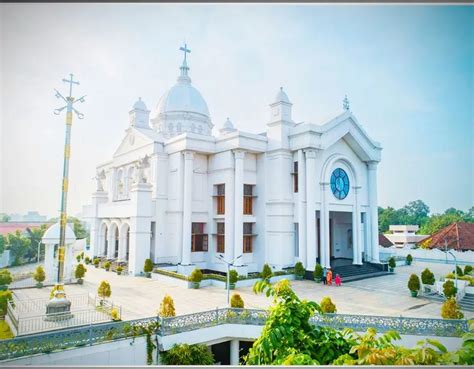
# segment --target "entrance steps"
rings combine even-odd
[[[458,304],[461,310],[464,311],[474,312],[474,294],[472,294],[466,293],[462,299],[458,301]],[[444,296],[437,293],[433,293],[428,295],[424,295],[423,297],[436,301],[443,303],[445,301],[445,297]]]
[[[377,277],[382,276],[389,275],[390,273],[381,269],[381,266],[376,265],[368,263],[365,263],[361,265],[355,265],[351,264],[339,266],[333,268],[333,278],[338,274],[341,276],[343,283],[353,281],[369,278]]]

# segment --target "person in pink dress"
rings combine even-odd
[[[341,286],[342,281],[340,276],[338,275],[340,274],[336,274],[335,281],[336,286]]]

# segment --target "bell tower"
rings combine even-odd
[[[150,128],[149,123],[149,116],[150,112],[147,108],[145,104],[139,96],[139,100],[135,102],[132,109],[129,113],[129,118],[130,126],[134,126],[140,128]]]
[[[288,148],[289,146],[288,136],[291,128],[295,125],[292,119],[292,104],[287,95],[283,90],[282,86],[277,94],[274,102],[270,106],[270,112],[271,114],[269,122],[267,125],[267,136],[269,140],[269,144],[271,148]]]

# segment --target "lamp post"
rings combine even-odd
[[[448,253],[452,256],[453,256],[455,264],[455,282],[456,292],[457,290],[458,284],[457,279],[458,281],[457,268],[457,259],[455,255],[454,255],[452,251],[448,251]]]
[[[228,261],[222,256],[224,255],[218,254],[220,255],[216,255],[216,258],[221,261],[225,263],[227,266],[227,304],[229,308],[230,306],[230,266],[233,265],[234,262],[243,256],[242,254],[238,256],[230,261]]]

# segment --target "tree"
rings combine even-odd
[[[175,308],[174,306],[174,302],[171,296],[167,295],[165,295],[160,305],[160,309],[158,313],[161,317],[172,317],[176,316]]]
[[[0,235],[0,253],[1,255],[4,251],[5,247],[5,239],[3,235]]]
[[[426,269],[422,271],[421,276],[422,283],[428,285],[434,285],[435,281],[435,277],[433,273],[427,268]]]
[[[443,304],[441,308],[441,315],[443,319],[462,319],[464,316],[459,307],[454,297],[449,297]]]
[[[348,353],[353,343],[348,331],[339,332],[330,327],[316,326],[311,323],[310,319],[316,312],[321,313],[321,307],[314,301],[300,300],[292,290],[288,280],[283,279],[273,286],[265,280],[257,282],[254,286],[254,292],[259,293],[263,292],[273,297],[273,303],[269,310],[269,314],[261,335],[254,343],[245,359],[247,365],[278,365],[292,363],[300,363],[320,365],[329,364],[342,353]]]
[[[40,264],[36,269],[33,276],[34,280],[38,281],[38,285],[42,285],[42,281],[43,283],[46,278],[46,275],[44,270],[42,266]]]
[[[420,282],[420,280],[417,274],[411,274],[409,278],[407,286],[408,288],[412,293],[413,297],[417,297],[416,296],[421,287]]]
[[[29,249],[31,242],[28,238],[24,237],[19,230],[13,233],[9,233],[7,236],[7,249],[10,250],[10,258],[13,259],[13,266],[19,265],[30,259],[31,253]]]
[[[103,299],[107,298],[111,296],[111,288],[110,284],[106,281],[105,280],[101,282],[98,288],[97,293],[100,298]]]
[[[6,269],[0,269],[0,286],[8,286],[13,280],[13,278],[9,270],[5,268]]]
[[[453,281],[451,280],[447,280],[443,285],[443,292],[446,298],[450,298],[455,296],[457,292],[457,288],[455,286]]]
[[[161,354],[161,360],[164,365],[175,365],[179,366],[188,365],[213,365],[215,360],[213,354],[209,350],[207,346],[203,344],[192,345],[184,344],[175,344],[171,349]]]
[[[271,267],[267,264],[264,264],[263,267],[262,271],[259,276],[265,280],[267,280],[271,278],[273,274]]]
[[[412,201],[407,205],[404,208],[406,212],[406,218],[404,224],[415,224],[421,226],[426,223],[430,209],[422,200],[415,200],[417,201]]]
[[[67,223],[73,223],[73,230],[75,235],[77,239],[83,239],[88,237],[89,235],[89,231],[87,231],[84,227],[83,223],[82,221],[75,217],[69,216],[67,218]],[[58,222],[59,218],[51,218],[48,222],[54,223]]]
[[[0,222],[9,222],[11,218],[10,216],[6,214],[2,214]]]
[[[7,311],[7,305],[9,300],[12,300],[12,293],[10,290],[6,290],[4,291],[0,291],[0,316],[2,317],[6,315]]]
[[[239,308],[243,309],[244,307],[244,301],[240,295],[241,294],[235,293],[231,296],[230,304],[232,308]]]

